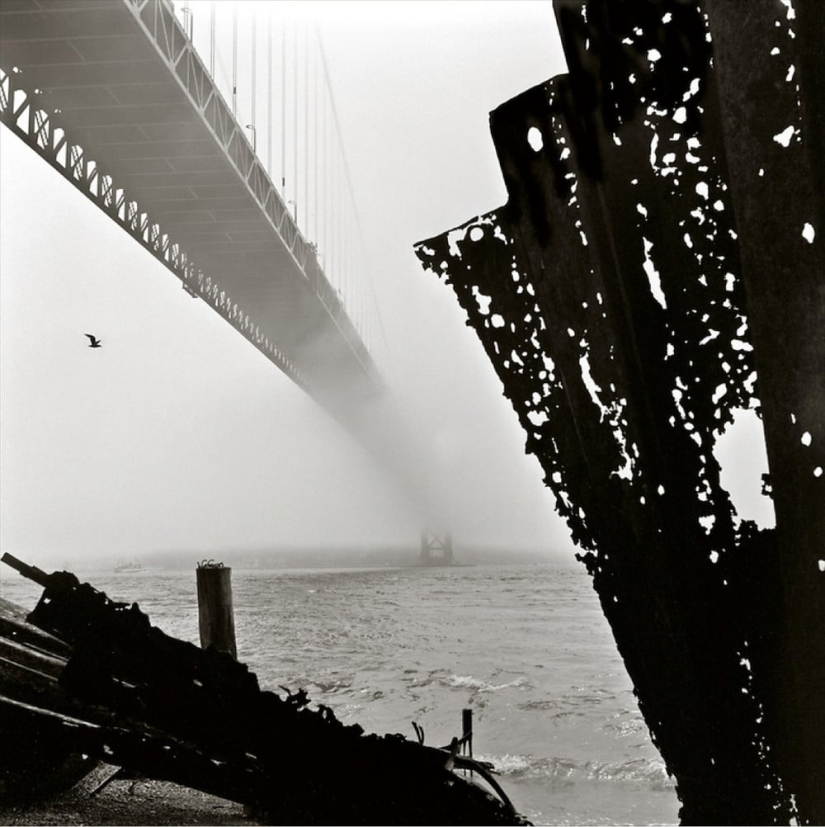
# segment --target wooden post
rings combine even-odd
[[[472,744],[473,732],[473,712],[471,708],[462,710],[462,750],[463,754],[471,758],[473,757],[473,748]],[[472,778],[472,769],[470,773]]]
[[[233,604],[231,585],[231,567],[224,567],[222,563],[216,564],[209,560],[198,564],[196,575],[198,599],[200,640],[202,648],[208,648],[211,644],[221,651],[228,652],[233,658],[237,658],[234,624]]]

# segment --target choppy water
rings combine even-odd
[[[412,720],[424,727],[427,744],[442,746],[461,731],[461,709],[474,709],[474,755],[493,762],[501,774],[501,782],[519,810],[537,824],[676,824],[678,801],[661,759],[652,745],[588,577],[583,570],[537,565],[428,569],[232,571],[238,656],[257,673],[262,688],[306,688],[311,699],[332,707],[340,719],[376,732],[399,732],[414,739]],[[147,571],[136,573],[90,573],[82,576],[115,599],[137,602],[165,632],[196,642],[198,638],[194,572]],[[32,608],[40,591],[5,567],[0,595]]]

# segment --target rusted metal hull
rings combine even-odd
[[[592,577],[655,742],[677,784],[685,823],[821,823],[825,817],[825,561],[825,271],[822,163],[822,17],[811,2],[795,2],[796,19],[779,0],[745,3],[684,1],[615,3],[557,0],[555,6],[570,71],[503,104],[491,114],[491,129],[508,192],[507,205],[416,247],[421,262],[452,285],[500,378],[527,435],[526,451],[536,455]],[[714,445],[738,409],[757,408],[765,430],[777,527],[767,531],[739,518],[721,481]]]

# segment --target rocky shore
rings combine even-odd
[[[253,825],[260,822],[249,819],[245,814],[243,805],[167,782],[144,780],[114,780],[94,797],[90,793],[115,770],[112,766],[101,765],[70,790],[48,801],[30,805],[0,803],[0,825],[15,825]]]

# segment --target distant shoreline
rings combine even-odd
[[[496,565],[551,565],[563,568],[579,568],[572,550],[564,552],[555,550],[550,552],[483,548],[456,549],[453,565],[422,566],[418,550],[392,548],[374,549],[352,548],[296,549],[279,549],[215,550],[206,552],[202,550],[170,550],[132,554],[144,571],[120,572],[125,576],[136,576],[154,570],[194,570],[202,560],[213,560],[240,570],[341,569],[414,569],[459,568]],[[124,554],[114,552],[111,557],[98,554],[81,555],[75,554],[41,556],[18,551],[16,556],[47,571],[62,570],[77,572],[115,572],[115,567]]]

